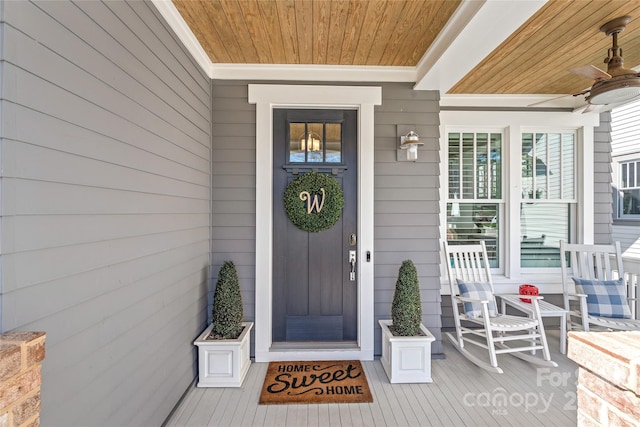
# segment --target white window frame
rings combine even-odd
[[[622,165],[627,163],[640,162],[640,154],[635,153],[627,155],[615,157],[613,160],[613,177],[612,181],[615,189],[616,189],[614,204],[614,221],[620,221],[631,223],[635,221],[640,221],[640,215],[623,215],[621,212],[621,194]],[[640,171],[640,170],[636,170],[637,175]],[[636,177],[637,181],[640,178]]]
[[[491,204],[497,204],[499,221],[497,245],[500,249],[500,254],[498,258],[498,267],[491,270],[498,274],[504,274],[504,236],[506,235],[503,229],[507,223],[506,210],[505,186],[507,182],[506,176],[508,172],[508,165],[507,164],[509,145],[506,141],[506,134],[504,128],[494,127],[454,126],[448,128],[443,140],[444,158],[444,165],[441,169],[444,180],[440,187],[444,189],[444,206],[444,219],[440,224],[444,224],[445,232],[440,236],[446,236],[447,220],[446,216],[447,208],[447,203],[454,201],[449,198],[448,185],[449,174],[448,149],[449,145],[448,140],[449,133],[469,133],[478,134],[482,133],[502,135],[501,144],[501,164],[502,168],[501,179],[501,197],[498,199],[460,199],[458,203]],[[478,172],[474,169],[474,175]],[[477,191],[476,187],[473,192]]]
[[[594,184],[593,176],[594,172],[594,130],[599,124],[599,114],[578,114],[570,112],[510,111],[470,111],[452,110],[441,111],[440,148],[441,169],[440,180],[440,210],[441,214],[440,227],[441,240],[446,239],[446,204],[448,200],[448,134],[464,129],[478,133],[501,128],[503,135],[503,177],[502,196],[505,201],[501,238],[501,268],[493,271],[494,284],[498,293],[517,292],[517,285],[524,283],[535,283],[542,293],[562,293],[562,288],[558,276],[559,268],[521,268],[519,249],[513,257],[510,248],[520,248],[520,209],[522,184],[521,179],[521,142],[522,134],[528,132],[575,132],[576,136],[575,156],[576,190],[575,195],[576,203],[573,241],[580,243],[594,243],[594,208],[593,204]],[[441,266],[442,278],[441,294],[449,294],[449,289],[446,279],[445,269]]]

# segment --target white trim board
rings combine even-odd
[[[265,362],[279,360],[320,360],[343,359],[373,360],[374,348],[374,261],[366,262],[365,255],[368,251],[374,254],[374,205],[374,106],[382,103],[382,87],[346,86],[268,85],[248,84],[248,102],[256,105],[256,194],[256,213],[255,358],[256,362]],[[356,349],[309,350],[272,350],[272,291],[273,199],[272,195],[273,129],[272,108],[313,108],[358,109],[358,229],[359,247],[357,265],[358,307],[358,345]]]

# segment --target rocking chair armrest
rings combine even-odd
[[[524,298],[534,300],[543,300],[544,296],[539,295],[535,295],[515,294],[495,294],[496,298],[497,297],[508,299],[519,298]]]
[[[492,301],[488,300],[484,300],[476,299],[465,297],[459,296],[455,296],[456,299],[462,302],[472,302],[486,304],[488,304]]]
[[[578,300],[582,299],[582,298],[586,299],[587,297],[587,295],[586,294],[570,293],[565,294],[571,299]]]

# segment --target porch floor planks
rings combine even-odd
[[[261,425],[264,419],[264,405],[256,405],[255,403],[259,398],[261,390],[263,384],[263,380],[267,370],[268,364],[252,364],[252,369],[256,370],[255,375],[251,376],[247,374],[250,377],[246,380],[252,379],[251,386],[246,386],[251,392],[246,394],[247,399],[240,403],[238,407],[241,411],[244,407],[242,414],[241,426],[251,426],[257,423]]]
[[[201,396],[198,402],[198,410],[191,413],[186,421],[187,425],[206,425],[212,417],[218,405],[223,402],[224,390],[220,389],[214,389],[207,393],[205,389],[199,388],[195,388]]]
[[[202,394],[198,395],[195,392],[195,387],[190,387],[188,391],[184,395],[183,399],[180,405],[175,408],[170,418],[177,422],[181,422],[184,415],[190,416],[194,411],[197,406],[198,401],[202,398]]]
[[[219,423],[213,425],[226,425],[231,423],[235,420],[243,420],[246,413],[253,413],[258,408],[252,403],[259,399],[259,391],[263,385],[258,374],[245,379],[247,386],[239,388],[240,393],[234,399],[235,406],[229,404],[219,420]],[[248,426],[252,424],[244,424]]]
[[[434,382],[430,384],[390,384],[379,361],[362,362],[374,399],[373,403],[349,404],[257,405],[268,363],[253,363],[242,389],[199,389],[192,386],[175,412],[165,425],[169,427],[214,425],[219,426],[304,426],[308,427],[333,426],[401,426],[481,425],[526,427],[543,425],[576,426],[575,393],[576,365],[559,352],[558,331],[547,331],[553,359],[559,364],[558,368],[541,368],[508,355],[499,355],[499,362],[505,374],[492,374],[478,368],[461,355],[447,341],[443,341],[446,360],[432,360],[432,374]],[[507,399],[511,396],[542,396],[551,403],[547,409],[539,401],[534,408],[525,408],[516,401],[497,408],[487,404],[482,399],[494,399],[503,390]]]
[[[371,366],[375,373],[375,376],[373,380],[374,386],[378,391],[376,396],[386,425],[390,425],[389,423],[394,422],[399,425],[408,425],[405,416],[399,409],[399,405],[391,384],[386,381],[385,383],[386,375],[384,369],[380,363],[376,363]]]
[[[362,416],[367,426],[384,426],[384,419],[380,405],[377,402],[376,389],[373,384],[374,379],[378,377],[375,371],[375,364],[371,363],[363,363],[362,365],[365,372],[373,399],[373,403],[370,403],[362,407],[367,409],[366,410],[362,409],[363,414],[367,413],[367,416]]]
[[[481,407],[465,405],[463,397],[469,393],[473,396],[478,396],[480,393],[495,390],[493,374],[482,371],[478,371],[476,365],[466,366],[464,363],[464,357],[460,355],[455,355],[460,357],[456,364],[450,363],[444,364],[443,371],[446,375],[448,381],[444,381],[442,389],[446,390],[445,395],[452,405],[461,405],[466,409],[458,413],[461,417],[464,425],[470,425],[474,424],[483,425],[491,425],[495,422],[494,417]],[[506,424],[502,423],[502,425],[511,425],[510,420],[505,418]],[[460,389],[458,384],[464,384],[466,389]],[[482,386],[478,387],[476,381],[482,381]]]

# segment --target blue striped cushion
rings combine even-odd
[[[498,312],[494,296],[488,283],[470,282],[465,282],[457,278],[457,282],[460,292],[460,296],[473,299],[482,300],[489,300],[488,309],[489,313],[489,317],[494,317],[498,316]],[[463,311],[468,318],[477,318],[482,317],[482,304],[478,302],[463,302]]]
[[[626,297],[625,289],[623,279],[609,281],[605,281],[582,279],[573,277],[576,287],[577,292],[587,295],[587,306],[589,315],[616,318],[631,318],[631,314]]]

